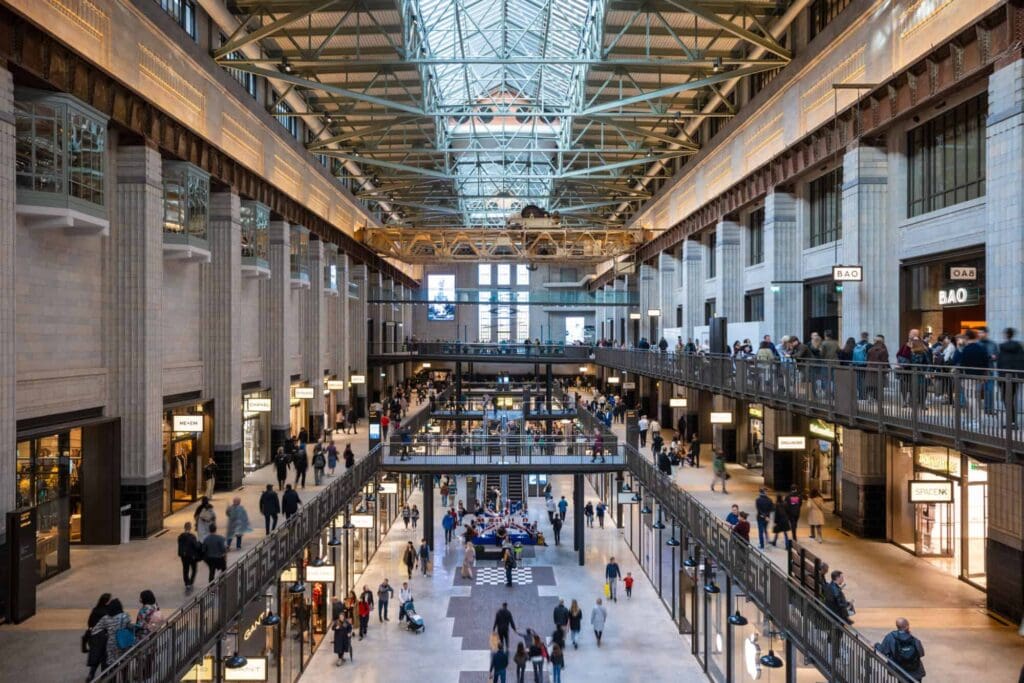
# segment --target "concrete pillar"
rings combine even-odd
[[[300,313],[300,331],[299,338],[303,361],[302,372],[309,384],[315,390],[313,399],[309,401],[309,413],[308,426],[311,440],[323,426],[323,366],[321,354],[321,338],[320,331],[323,318],[324,294],[324,253],[322,241],[311,235],[309,245],[309,271],[310,289],[302,293],[302,309]]]
[[[422,529],[423,536],[426,540],[429,548],[432,552],[434,548],[434,476],[430,473],[425,473],[421,475],[423,492]]]
[[[16,196],[15,173],[15,133],[13,117],[13,82],[11,73],[5,68],[0,68],[0,442],[9,455],[0,459],[0,514],[15,509],[15,480],[16,416],[15,391],[16,387],[15,346],[15,243],[16,225],[15,214]]]
[[[336,396],[338,405],[348,406],[349,401],[349,360],[351,353],[350,346],[353,333],[352,327],[353,319],[350,314],[350,299],[348,294],[350,278],[350,260],[348,254],[338,253],[338,277],[339,299],[338,325],[329,338],[329,342],[336,350],[337,361],[335,367],[338,378],[346,382],[345,389]]]
[[[996,338],[1004,327],[1011,326],[1020,330],[1024,325],[1024,312],[1020,304],[1024,296],[1024,270],[1019,266],[1024,260],[1024,205],[1021,201],[1021,180],[1024,176],[1024,60],[1016,59],[1006,64],[997,63],[997,68],[989,78],[986,160],[987,227],[985,240],[986,258],[986,321]]]
[[[765,261],[770,269],[772,284],[765,296],[765,325],[776,344],[782,336],[796,334],[802,337],[803,323],[803,288],[801,282],[801,266],[802,242],[797,221],[795,195],[777,188],[766,195],[764,235]]]
[[[648,314],[649,310],[658,308],[659,304],[658,287],[658,272],[655,266],[647,264],[641,264],[639,270],[639,282],[641,322],[639,338],[646,338],[653,347],[658,341],[657,333],[660,329],[659,320],[651,318]],[[656,331],[652,336],[652,326]]]
[[[705,277],[705,270],[704,260],[706,249],[705,245],[699,240],[688,239],[683,243],[682,256],[682,283],[684,294],[683,310],[684,326],[684,343],[694,338],[694,328],[705,325],[704,314],[704,306],[703,285]]]
[[[241,486],[243,474],[243,453],[241,435],[241,254],[240,198],[236,192],[228,191],[211,193],[209,241],[212,262],[202,267],[205,277],[204,369],[209,397],[214,400],[214,461],[217,467],[216,490],[231,490]]]
[[[665,328],[676,326],[677,285],[679,277],[680,265],[679,252],[677,248],[670,251],[660,252],[658,261],[659,281],[659,300],[658,307],[661,311],[660,324],[661,335],[664,335]],[[677,339],[673,338],[667,339],[670,349],[674,348]]]
[[[269,385],[271,393],[271,443],[272,453],[276,453],[290,435],[290,379],[287,368],[287,354],[285,328],[285,309],[290,299],[291,266],[290,261],[290,225],[284,221],[271,221],[269,228],[269,261],[271,273],[270,279],[261,281],[261,301],[266,302],[261,312],[261,320],[264,333],[261,337],[264,381]]]
[[[843,444],[841,464],[841,472],[837,473],[838,483],[841,491],[842,509],[834,511],[841,516],[843,529],[865,538],[884,538],[886,534],[886,476],[887,472],[886,441],[881,434],[846,428],[843,432]]]
[[[987,608],[1018,622],[1024,617],[1024,469],[1018,464],[988,464],[988,533],[986,553]]]
[[[842,210],[843,239],[841,249],[842,265],[863,265],[864,277],[862,282],[843,283],[841,329],[835,331],[840,344],[849,336],[859,339],[860,333],[866,330],[871,336],[881,333],[889,340],[902,340],[904,332],[899,331],[899,262],[892,250],[898,238],[896,225],[889,219],[888,156],[885,147],[855,145],[844,154],[843,171]]]
[[[585,562],[585,538],[583,508],[584,510],[584,476],[581,474],[573,474],[573,496],[574,548],[578,554],[578,562],[579,566],[583,566]]]
[[[350,262],[350,278],[356,285],[357,297],[349,301],[349,310],[351,318],[348,361],[351,374],[359,374],[366,375],[366,380],[370,380],[367,364],[367,334],[369,314],[367,300],[367,290],[369,285],[368,268],[364,263],[352,266]],[[365,416],[367,405],[366,401],[368,384],[356,385],[357,411],[359,415]]]
[[[132,536],[148,536],[161,529],[164,476],[161,415],[162,409],[162,334],[161,307],[163,272],[162,236],[163,200],[161,155],[155,148],[147,146],[120,147],[117,157],[115,205],[112,214],[110,238],[110,290],[113,302],[110,329],[112,344],[112,405],[121,418],[121,502],[131,505]]]
[[[740,224],[734,221],[722,221],[716,225],[717,236],[714,254],[708,256],[716,260],[716,271],[717,277],[714,287],[716,302],[716,314],[720,317],[726,317],[729,323],[743,322],[743,262],[741,250],[741,238],[742,230]]]

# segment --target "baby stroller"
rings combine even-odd
[[[414,604],[412,600],[408,600],[403,606],[403,611],[406,629],[414,633],[420,633],[424,631],[425,627],[424,620],[415,610]]]

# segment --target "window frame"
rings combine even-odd
[[[764,322],[764,289],[761,288],[745,292],[744,299],[744,322]]]
[[[842,200],[843,168],[841,165],[808,182],[808,208],[809,212],[808,229],[808,247],[813,248],[833,243],[842,238]]]
[[[765,207],[760,207],[751,211],[747,217],[747,266],[754,266],[764,263],[765,258],[764,253],[764,241]]]

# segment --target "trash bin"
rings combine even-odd
[[[120,507],[120,519],[121,523],[120,527],[121,535],[121,543],[126,544],[130,542],[131,524],[131,505],[124,505]]]

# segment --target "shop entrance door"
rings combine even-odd
[[[956,525],[955,514],[955,505],[951,503],[916,504],[916,527],[917,531],[915,546],[916,554],[922,557],[953,558],[955,554],[954,534]]]

